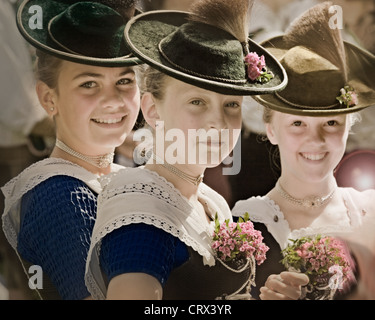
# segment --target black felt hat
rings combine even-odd
[[[283,36],[277,36],[263,42],[262,45],[275,55],[287,71],[289,81],[287,87],[282,91],[273,94],[254,97],[259,103],[274,110],[285,113],[310,116],[324,116],[350,113],[359,111],[375,104],[375,56],[367,51],[347,42],[343,41],[339,29],[334,29],[329,26],[331,2],[325,2],[315,6],[308,10],[293,22],[291,26]]]
[[[62,59],[78,63],[108,67],[137,65],[142,62],[132,55],[124,40],[123,33],[127,19],[112,7],[106,5],[108,0],[88,1],[60,0],[25,0],[19,7],[17,14],[17,25],[24,38],[31,44],[38,49]],[[130,5],[134,6],[134,1],[129,1]]]
[[[229,22],[242,23],[240,16],[247,13],[240,11],[251,5],[252,1],[242,0],[211,0],[201,0],[193,12],[169,11],[160,10],[141,14],[129,21],[125,29],[125,38],[131,51],[142,60],[153,67],[177,79],[202,88],[224,94],[233,95],[250,95],[271,93],[284,88],[287,83],[287,76],[283,67],[267,50],[248,38],[248,32],[243,42],[222,25]],[[267,75],[272,74],[273,78],[267,82],[254,81],[249,78],[248,67],[245,63],[245,57],[249,54],[265,60]],[[199,15],[204,10],[209,11],[212,17],[206,19],[205,14]]]

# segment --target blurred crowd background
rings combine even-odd
[[[15,12],[20,0],[0,0],[0,163],[0,187],[31,164],[48,156],[54,144],[54,131],[53,122],[45,113],[36,98],[33,73],[34,54],[31,48],[23,39],[18,32],[15,21]],[[222,167],[207,170],[204,181],[223,195],[232,207],[236,201],[253,196],[266,194],[274,185],[280,173],[277,158],[272,147],[265,138],[262,117],[262,107],[250,98],[246,98],[243,108],[243,128],[241,142],[238,146],[240,151],[234,161],[241,161],[241,171],[235,176],[222,176]],[[342,164],[337,171],[337,177],[342,186],[351,186],[358,189],[375,188],[375,108],[368,108],[361,112],[362,121],[355,125],[347,146],[347,151]],[[255,0],[250,23],[250,36],[258,43],[269,38],[283,33],[292,21],[303,12],[321,1],[317,0]],[[332,0],[333,4],[341,7],[343,11],[343,25],[342,34],[344,39],[375,54],[375,0]],[[33,293],[28,289],[27,280],[19,264],[18,259],[0,231],[0,300],[13,299],[33,299]],[[139,8],[143,11],[163,9],[186,11],[195,0],[139,0]],[[116,161],[121,164],[135,166],[132,157],[134,144],[130,137],[123,146],[116,150]],[[2,263],[3,259],[11,259],[14,263],[11,270],[5,270]],[[3,195],[0,194],[0,213],[4,210]],[[365,174],[366,179],[357,180]]]

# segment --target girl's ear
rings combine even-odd
[[[156,127],[156,123],[160,118],[156,108],[153,95],[149,92],[145,92],[142,96],[141,101],[141,109],[145,120],[154,130]]]
[[[39,101],[42,106],[45,110],[49,116],[53,117],[54,116],[58,113],[57,106],[55,98],[56,95],[54,90],[50,88],[47,84],[41,81],[38,81],[36,86],[36,90]]]
[[[278,145],[278,142],[276,136],[274,132],[274,128],[272,124],[273,123],[266,123],[265,125],[266,129],[266,133],[269,140],[273,145]]]

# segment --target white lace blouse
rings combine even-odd
[[[253,222],[259,222],[265,224],[268,230],[279,244],[282,250],[289,244],[288,239],[297,239],[301,237],[319,234],[332,235],[339,235],[351,231],[352,229],[361,225],[364,215],[369,211],[368,206],[370,199],[374,199],[375,195],[375,190],[370,190],[363,192],[359,192],[352,188],[339,188],[341,194],[345,205],[347,209],[347,214],[350,222],[350,226],[347,225],[347,221],[338,221],[333,225],[327,225],[323,227],[309,227],[291,230],[288,222],[285,218],[283,213],[275,202],[266,196],[262,196],[252,197],[246,200],[241,200],[237,202],[232,210],[233,216],[242,216],[248,211],[250,218]]]
[[[201,255],[203,264],[211,266],[215,265],[215,259],[211,247],[212,235],[214,228],[214,223],[208,223],[205,217],[201,215],[187,199],[173,185],[155,172],[141,167],[136,168],[126,168],[108,176],[102,182],[103,190],[98,199],[97,219],[93,230],[91,246],[89,252],[86,267],[86,284],[93,297],[97,299],[104,299],[107,291],[106,284],[101,271],[99,263],[100,247],[101,241],[107,234],[120,227],[135,223],[143,223],[152,225],[179,238],[183,242]],[[198,197],[206,202],[211,212],[217,212],[220,222],[228,219],[232,222],[232,216],[228,205],[224,198],[215,191],[201,182],[198,189]]]

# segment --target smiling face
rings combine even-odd
[[[350,127],[348,116],[344,115],[325,117],[312,117],[291,115],[278,112],[273,112],[271,123],[266,123],[267,135],[271,143],[279,147],[282,171],[282,175],[290,177],[293,179],[306,182],[319,182],[333,177],[333,171],[341,159],[345,152],[346,144]]]
[[[166,77],[164,81],[164,92],[162,98],[157,99],[149,93],[148,100],[152,99],[155,106],[155,119],[163,122],[164,128],[156,127],[156,130],[164,130],[166,137],[164,149],[168,149],[171,145],[182,141],[181,152],[176,157],[180,163],[200,164],[205,167],[216,166],[222,162],[229,154],[232,150],[239,136],[242,123],[241,108],[243,97],[237,96],[229,96],[220,94],[193,86],[170,77]],[[177,140],[168,142],[168,135],[173,136],[175,131]],[[153,127],[153,123],[149,118],[149,122]],[[166,162],[170,162],[168,158],[166,158]],[[182,134],[177,137],[178,132]],[[168,153],[164,154],[167,157]]]
[[[140,108],[140,96],[134,70],[128,67],[114,68],[109,68],[92,66],[63,61],[61,66],[56,89],[50,89],[49,99],[53,103],[57,137],[73,149],[87,155],[97,155],[112,152],[114,148],[122,144],[134,125]]]

